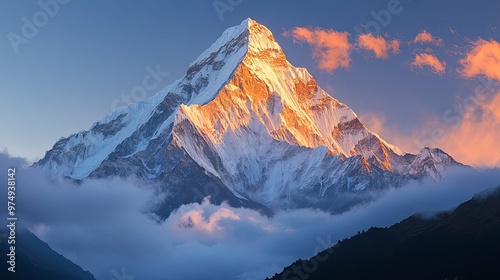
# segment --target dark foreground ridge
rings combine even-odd
[[[500,279],[500,187],[493,192],[489,195],[481,194],[462,204],[451,213],[442,213],[431,219],[423,219],[421,215],[414,215],[388,228],[374,228],[343,241],[308,260],[298,260],[278,274],[269,280],[287,280],[367,279]]]
[[[90,272],[86,271],[49,247],[49,245],[44,242],[25,228],[17,228],[16,243],[16,268],[14,273],[7,270],[8,262],[2,262],[0,274],[0,279],[17,280],[26,280],[28,279],[39,280],[96,280]],[[2,229],[0,232],[0,253],[3,261],[8,253],[7,242],[8,232]]]

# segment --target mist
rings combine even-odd
[[[113,279],[115,274],[124,272],[135,279],[263,279],[276,273],[297,259],[310,257],[343,239],[374,226],[381,227],[389,226],[415,213],[432,213],[451,210],[477,193],[500,185],[500,169],[453,169],[447,172],[445,181],[439,182],[428,180],[411,183],[401,188],[388,190],[374,201],[357,207],[346,213],[335,215],[312,209],[297,210],[278,213],[272,217],[263,216],[258,211],[231,207],[226,204],[218,206],[211,204],[207,197],[201,204],[195,203],[182,206],[165,221],[161,221],[149,212],[161,199],[151,186],[146,186],[135,178],[121,179],[87,180],[79,184],[65,179],[50,177],[39,170],[29,167],[26,160],[0,153],[0,182],[7,182],[7,167],[17,167],[17,209],[21,221],[42,240],[46,242],[55,250],[92,273],[98,279]],[[6,210],[5,195],[1,196],[0,214],[4,216]]]

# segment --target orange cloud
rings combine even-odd
[[[408,152],[417,153],[424,147],[441,148],[459,162],[477,167],[500,167],[500,149],[498,143],[500,136],[500,92],[486,94],[486,87],[482,92],[470,97],[465,104],[459,104],[460,109],[446,111],[442,118],[430,117],[420,127],[405,135],[395,127],[387,124],[384,117],[369,113],[360,117],[365,125],[390,143]]]
[[[445,137],[442,145],[445,150],[457,160],[463,163],[479,167],[500,167],[500,93],[498,93],[490,100],[477,100],[477,106],[470,106],[466,111],[462,120],[456,128],[452,128]]]
[[[348,40],[349,33],[345,32],[339,32],[329,29],[299,27],[295,27],[291,31],[287,31],[282,35],[292,37],[297,42],[306,42],[313,48],[313,57],[317,62],[317,67],[328,72],[332,72],[339,67],[348,68],[351,62],[349,52],[351,45]]]
[[[385,116],[371,113],[367,113],[360,116],[359,117],[367,128],[376,133],[383,139],[390,143],[407,152],[414,153],[418,153],[422,147],[418,147],[414,142],[414,139],[412,135],[404,135],[397,127],[388,125]]]
[[[416,43],[429,43],[434,44],[440,46],[443,44],[443,40],[439,38],[435,37],[424,29],[423,31],[416,36],[413,42]]]
[[[220,224],[221,221],[226,220],[240,220],[240,216],[235,213],[231,210],[227,208],[221,208],[219,209],[208,217],[209,218],[205,217],[205,212],[202,208],[198,208],[187,212],[181,217],[179,223],[184,225],[188,225],[198,230],[203,231],[207,233],[214,233],[219,232],[223,230],[223,228]]]
[[[500,81],[500,43],[492,39],[488,41],[480,39],[472,43],[472,47],[463,59],[459,60],[459,62],[464,68],[458,71],[464,78],[471,78],[479,75],[483,75],[490,79]]]
[[[363,50],[373,51],[377,58],[384,58],[384,59],[388,58],[388,54],[391,49],[395,55],[396,54],[399,53],[400,43],[399,41],[395,39],[387,42],[387,40],[381,36],[377,36],[375,37],[371,34],[363,34],[358,37],[358,44]]]
[[[424,53],[420,54],[416,54],[414,61],[409,65],[414,66],[421,68],[425,66],[429,67],[435,73],[439,74],[443,74],[445,71],[446,64],[444,61],[442,62],[435,56],[430,54]]]

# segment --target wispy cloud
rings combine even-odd
[[[413,136],[404,134],[395,126],[390,126],[387,122],[387,118],[382,114],[366,113],[359,116],[365,126],[372,131],[378,134],[383,139],[407,152],[416,153],[420,151],[423,147],[414,145]]]
[[[500,150],[499,146],[500,136],[500,93],[498,93],[491,98],[482,100],[475,98],[470,102],[469,106],[464,107],[462,120],[446,130],[443,139],[442,145],[446,151],[456,159],[466,164],[481,167],[489,166],[494,167],[500,167]]]
[[[416,54],[414,59],[411,63],[410,65],[414,67],[417,67],[422,68],[426,66],[430,68],[431,71],[437,74],[442,74],[445,72],[446,68],[446,62],[442,61],[441,61],[435,56],[431,54],[425,53],[419,53],[421,54]]]
[[[500,81],[500,43],[492,39],[488,41],[483,39],[478,39],[477,41],[473,42],[471,48],[466,54],[465,58],[462,58],[459,62],[463,68],[458,71],[464,78],[471,78],[479,75],[483,75],[490,79]]]
[[[396,128],[388,125],[383,115],[370,113],[360,116],[366,126],[381,135],[384,139],[408,152],[416,153],[424,146],[439,147],[449,154],[459,162],[479,168],[490,167],[500,167],[500,150],[497,145],[500,138],[500,92],[491,95],[485,92],[469,98],[464,102],[459,102],[449,111],[445,112],[441,118],[437,116],[428,116],[419,127],[415,128],[406,135]]]
[[[443,40],[440,38],[435,37],[424,29],[417,35],[413,41],[415,43],[428,43],[433,44],[438,46],[442,46],[443,44]]]
[[[363,34],[358,37],[358,46],[363,49],[369,51],[373,52],[377,58],[387,59],[389,55],[389,51],[392,50],[393,54],[399,53],[400,46],[400,42],[396,39],[388,41],[383,37],[379,35],[375,37],[371,34]]]
[[[317,67],[330,73],[339,68],[346,68],[350,67],[351,61],[349,50],[352,47],[348,40],[349,34],[348,32],[338,32],[331,29],[327,29],[303,27],[296,27],[291,30],[284,32],[283,35],[287,37],[292,37],[297,42],[307,42],[312,48],[313,57],[317,63]]]

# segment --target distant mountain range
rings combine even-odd
[[[428,176],[440,179],[447,168],[461,165],[442,150],[424,148],[417,154],[407,153],[385,141],[375,133],[367,129],[351,109],[321,89],[306,69],[291,65],[270,31],[265,26],[247,18],[240,25],[227,29],[218,40],[192,63],[184,76],[149,99],[119,109],[97,122],[89,129],[59,140],[35,166],[51,173],[77,179],[135,176],[160,186],[167,196],[158,213],[165,217],[178,207],[186,203],[199,202],[208,195],[215,204],[227,200],[233,206],[242,206],[269,211],[312,207],[332,212],[340,212],[365,199],[362,194],[369,191],[401,186],[411,180],[418,180]]]
[[[414,215],[388,228],[374,228],[343,241],[308,260],[298,260],[278,274],[269,280],[291,280],[306,279],[310,280],[347,279],[443,279],[500,279],[500,209],[500,187],[492,193],[476,195],[476,197],[462,204],[450,213],[442,213],[432,218],[424,218],[420,215]]]

